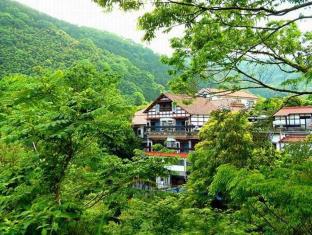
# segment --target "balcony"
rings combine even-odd
[[[198,135],[199,129],[198,127],[193,126],[189,125],[191,126],[151,126],[146,128],[146,131],[148,138],[161,139],[167,138],[168,136],[179,139],[198,139]]]
[[[309,134],[312,130],[310,126],[302,125],[273,125],[274,131],[280,132],[281,131],[287,133],[294,133],[292,134],[299,133],[304,133]]]
[[[182,147],[179,148],[175,147],[165,147],[166,149],[171,150],[173,151],[168,154],[182,153],[180,154],[187,154],[195,150],[194,148],[190,148]],[[153,152],[153,148],[151,147],[145,147],[144,150],[146,152]],[[157,153],[161,153],[163,152],[159,152]],[[163,154],[167,154],[169,153],[165,153]]]

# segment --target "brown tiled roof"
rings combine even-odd
[[[218,108],[210,101],[206,99],[201,97],[197,97],[189,99],[185,99],[185,97],[173,97],[172,94],[166,94],[168,97],[169,98],[178,103],[176,104],[179,106],[190,114],[196,114],[200,115],[209,114],[213,111],[217,110]]]
[[[228,97],[239,98],[243,98],[256,99],[254,100],[258,99],[258,97],[248,91],[244,90],[243,92],[243,90],[232,92],[233,91],[228,91],[220,89],[212,88],[202,88],[198,93],[206,92],[209,93],[214,94],[220,96]]]
[[[209,100],[205,98],[201,97],[192,97],[187,95],[181,94],[165,93],[160,96],[160,97],[163,95],[167,97],[171,100],[177,103],[177,105],[181,107],[183,109],[190,114],[197,115],[205,115],[209,114],[214,111],[224,108],[229,108],[234,111],[242,110],[245,106],[242,104],[235,104],[233,105],[230,101],[226,100]],[[147,112],[151,106],[152,107],[157,100],[156,100],[143,112]]]
[[[274,114],[274,116],[286,116],[292,114],[312,114],[312,106],[295,106],[291,107],[284,107]]]
[[[132,125],[146,125],[147,123],[147,119],[146,121],[147,115],[146,113],[143,113],[145,109],[143,109],[138,111],[134,114],[134,116],[132,120]]]
[[[306,140],[307,135],[289,135],[287,136],[286,136],[280,140],[280,142],[285,143],[295,143],[302,142]]]
[[[183,95],[178,95],[170,93],[165,93],[164,95],[168,97],[170,99],[178,103],[176,104],[186,111],[190,114],[197,115],[205,115],[209,114],[214,111],[224,108],[229,108],[230,104],[229,102],[225,101],[218,100],[214,101],[211,101],[205,98],[201,97],[195,97],[193,98],[189,96]]]

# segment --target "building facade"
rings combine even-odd
[[[132,123],[133,127],[137,134],[142,140],[142,144],[147,155],[153,157],[176,156],[180,158],[179,163],[167,167],[172,173],[168,179],[157,179],[157,184],[161,187],[175,186],[183,184],[187,180],[188,166],[187,157],[189,152],[193,151],[195,146],[199,141],[199,130],[209,119],[211,113],[216,110],[225,109],[236,111],[250,108],[256,101],[257,97],[247,92],[224,93],[223,91],[214,89],[211,91],[207,89],[201,91],[194,97],[183,95],[179,95],[171,93],[163,93],[146,108],[137,112],[134,117]],[[159,152],[159,146],[163,146],[171,152],[169,153]]]
[[[284,107],[274,114],[273,129],[271,140],[278,150],[282,150],[285,145],[293,143],[297,143],[305,140],[307,136],[311,133],[312,129],[312,106],[295,106],[293,107]]]
[[[246,91],[235,91],[237,92],[228,91],[212,88],[203,88],[196,94],[199,96],[204,97],[208,99],[215,100],[226,100],[227,102],[243,104],[247,109],[252,107],[256,102],[258,98],[258,97]]]

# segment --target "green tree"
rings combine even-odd
[[[155,37],[158,30],[169,31],[177,25],[184,27],[183,37],[171,39],[171,46],[176,50],[170,58],[164,58],[165,62],[176,67],[171,73],[185,81],[190,80],[192,85],[194,79],[209,81],[212,84],[219,84],[228,89],[235,90],[243,88],[267,88],[279,92],[286,92],[299,95],[312,93],[306,84],[310,84],[312,61],[310,44],[312,37],[311,31],[302,32],[296,24],[304,20],[309,21],[312,17],[309,13],[309,8],[312,4],[312,1],[290,0],[264,0],[256,1],[250,0],[242,1],[232,0],[202,1],[190,0],[172,1],[157,1],[152,2],[154,9],[144,14],[139,20],[139,27],[145,31],[144,40],[150,40]],[[146,5],[140,1],[132,0],[121,1],[117,0],[93,0],[109,10],[117,3],[123,10],[138,9]],[[281,84],[275,84],[275,76],[268,79],[263,79],[263,73],[253,73],[260,67],[265,68],[268,66],[273,67],[283,74],[292,73],[294,77],[289,77]],[[245,62],[250,69],[246,69]],[[298,89],[299,84],[304,85]]]
[[[283,105],[283,99],[273,97],[275,98],[270,98],[266,99],[262,98],[258,100],[255,106],[251,111],[252,113],[250,114],[255,115],[266,115],[270,117],[271,116],[277,112]]]
[[[285,153],[285,157],[279,158],[279,163],[273,169],[269,167],[264,167],[261,171],[257,170],[238,169],[232,165],[224,165],[220,166],[209,189],[211,196],[221,191],[224,198],[227,202],[228,207],[236,212],[239,221],[250,224],[249,232],[256,232],[274,234],[310,234],[312,230],[311,222],[312,212],[310,205],[312,200],[311,193],[311,155],[304,157],[304,153],[298,162],[298,158],[290,160],[293,157]]]
[[[102,159],[126,149],[130,152],[136,145],[128,141],[135,138],[129,122],[132,111],[116,88],[116,79],[105,74],[97,72],[92,65],[83,63],[76,65],[64,72],[60,71],[42,74],[36,77],[30,77],[19,75],[6,77],[0,81],[1,93],[1,103],[0,134],[2,141],[12,144],[2,152],[1,173],[1,208],[1,231],[8,233],[38,233],[46,231],[56,232],[65,231],[70,234],[83,212],[83,203],[90,194],[102,191],[99,175],[106,166]],[[13,159],[17,164],[11,168]]]
[[[135,92],[133,95],[133,100],[134,98],[133,104],[137,106],[141,105],[145,103],[145,99],[143,95],[141,95],[143,94],[139,92]]]
[[[208,194],[208,188],[212,180],[218,166],[223,164],[230,163],[238,167],[246,167],[248,161],[252,156],[253,145],[252,136],[250,132],[250,125],[244,113],[234,113],[225,110],[213,113],[209,121],[200,131],[200,137],[201,141],[198,145],[197,143],[195,152],[191,154],[190,161],[192,165],[191,169],[191,173],[187,184],[188,190],[192,199],[191,200],[200,205],[204,205],[209,201]]]
[[[78,153],[83,153],[82,149],[92,143],[100,142],[109,146],[112,139],[117,143],[117,148],[126,138],[125,131],[131,127],[126,119],[130,117],[130,113],[125,110],[129,110],[116,90],[116,86],[111,79],[97,73],[93,67],[89,65],[77,65],[65,73],[59,72],[46,76],[36,77],[13,76],[1,80],[1,86],[2,90],[1,99],[2,106],[7,115],[2,124],[2,131],[3,137],[8,140],[22,140],[26,145],[31,146],[39,153],[46,163],[46,174],[51,193],[55,194],[56,200],[60,200],[60,193],[61,183],[65,175],[68,166]],[[120,115],[116,115],[119,111]]]

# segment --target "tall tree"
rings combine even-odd
[[[229,111],[216,111],[206,125],[201,129],[200,134],[201,142],[196,147],[196,151],[190,155],[190,162],[192,163],[191,172],[187,185],[191,199],[195,204],[204,205],[209,201],[208,194],[208,188],[212,180],[218,166],[223,164],[230,163],[238,167],[243,167],[247,166],[249,160],[252,156],[252,149],[253,145],[252,136],[250,132],[250,125],[244,113],[232,113]]]
[[[212,196],[222,191],[223,198],[230,210],[234,210],[238,220],[249,225],[248,232],[252,232],[273,234],[311,234],[312,230],[312,213],[311,206],[312,198],[311,194],[312,190],[311,165],[311,141],[309,140],[303,143],[288,145],[280,158],[265,165],[259,170],[239,169],[229,164],[220,166],[215,175],[212,183],[209,188],[209,191]],[[272,164],[275,167],[271,168]]]
[[[85,234],[93,234],[102,232],[102,223],[119,220],[120,210],[127,206],[128,201],[133,197],[154,195],[154,191],[139,190],[135,185],[149,184],[153,190],[156,184],[151,184],[155,179],[156,175],[167,175],[167,171],[164,167],[165,161],[159,158],[147,158],[140,155],[130,160],[126,157],[134,155],[133,151],[136,146],[136,140],[130,124],[131,115],[134,110],[127,103],[116,87],[116,78],[108,73],[99,73],[91,64],[80,63],[64,71],[48,72],[41,72],[36,76],[31,77],[20,75],[9,76],[0,80],[0,107],[1,111],[0,122],[0,234]]]
[[[33,148],[39,155],[42,160],[46,179],[46,183],[57,201],[61,201],[61,185],[71,162],[78,156],[87,156],[92,150],[96,155],[104,149],[111,154],[124,151],[131,151],[131,145],[124,146],[130,138],[135,139],[129,123],[131,109],[126,104],[116,87],[115,78],[96,71],[94,67],[88,64],[78,64],[67,71],[48,74],[42,74],[37,77],[15,76],[5,78],[1,80],[0,85],[2,91],[1,98],[2,117],[1,124],[1,137],[7,141],[18,141]]]
[[[306,0],[262,0],[258,1],[252,0],[241,1],[233,0],[200,1],[196,0],[168,0],[164,1],[156,0],[152,2],[154,9],[140,17],[139,24],[141,29],[145,30],[144,40],[150,40],[154,38],[158,29],[167,32],[177,25],[184,27],[183,37],[172,39],[171,44],[175,51],[171,58],[164,59],[169,64],[174,65],[176,69],[171,72],[186,81],[206,80],[215,85],[221,85],[228,89],[267,88],[275,91],[291,93],[295,95],[312,94],[311,90],[303,86],[298,89],[298,84],[309,84],[311,79],[312,55],[312,31],[302,32],[297,23],[311,21],[312,16],[309,10],[312,5],[312,1]],[[264,80],[261,74],[254,74],[253,67],[274,66],[282,73],[286,74],[293,73],[293,77],[288,79],[281,84],[275,84],[274,77],[269,81]],[[112,8],[116,3],[125,10],[144,8],[144,2],[135,0],[93,0],[105,8]],[[242,65],[247,62],[249,69]]]

